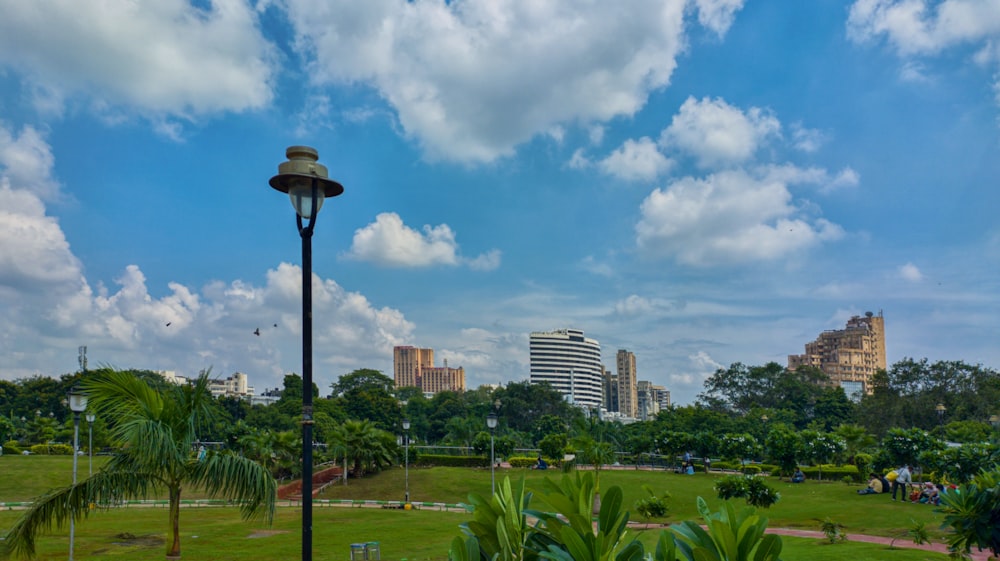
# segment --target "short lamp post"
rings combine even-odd
[[[341,184],[328,178],[327,167],[318,163],[318,152],[313,148],[305,146],[292,146],[286,149],[287,161],[278,165],[279,174],[269,179],[269,185],[280,192],[287,193],[297,214],[296,221],[302,244],[302,375],[303,379],[302,430],[302,507],[302,561],[312,561],[312,474],[313,470],[312,445],[313,409],[312,352],[312,258],[311,241],[317,215],[325,199],[343,194],[344,189]]]
[[[74,424],[72,483],[74,487],[77,482],[77,468],[78,456],[77,452],[79,444],[79,426],[81,413],[86,410],[88,399],[86,394],[75,387],[69,391],[68,398],[68,404],[73,414]],[[69,561],[73,561],[74,557],[74,553],[75,513],[71,506],[69,533]]]
[[[992,426],[995,430],[1000,429],[1000,415],[994,414],[989,417],[989,421]]]
[[[943,420],[947,409],[945,405],[939,402],[935,408],[939,420],[939,424],[943,424]]]
[[[93,456],[93,451],[92,447],[93,437],[93,424],[95,420],[95,413],[87,413],[85,417],[88,423],[89,427],[88,449],[89,459],[89,469],[88,476],[92,476]]]
[[[405,496],[405,504],[409,504],[410,500],[408,481],[408,451],[409,437],[408,433],[411,425],[409,419],[404,419],[402,422],[402,426],[404,430],[404,474]]]
[[[492,494],[495,494],[495,470],[494,447],[494,432],[498,422],[498,417],[494,412],[487,415],[487,425],[490,430],[490,437],[491,447],[490,451],[491,471],[491,490]]]

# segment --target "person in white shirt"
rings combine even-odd
[[[892,500],[895,501],[896,499],[897,490],[902,489],[901,498],[904,502],[908,500],[908,487],[912,481],[908,465],[904,464],[897,472],[897,477],[892,483]]]

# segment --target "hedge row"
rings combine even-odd
[[[31,454],[46,455],[72,455],[72,448],[70,445],[62,444],[54,444],[50,445],[46,444],[37,444],[31,446],[30,449]]]
[[[480,467],[489,468],[489,457],[479,456],[457,456],[426,454],[420,454],[414,465],[430,467],[434,466],[449,467]]]
[[[537,463],[537,457],[532,457],[523,456],[519,457],[514,457],[508,458],[508,463],[514,468],[529,468],[534,467]],[[549,467],[559,467],[560,461],[546,458],[545,460]]]

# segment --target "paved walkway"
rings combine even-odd
[[[893,538],[860,534],[847,534],[847,541],[877,544],[903,549],[918,549],[940,553],[945,555],[949,553],[946,545],[942,543],[935,543],[918,545],[908,538],[897,538],[893,544]],[[820,540],[826,540],[827,536],[823,532],[817,531],[783,528],[767,528],[766,533],[793,537],[810,538]],[[971,556],[972,561],[990,561],[989,551],[979,552],[973,549]],[[635,523],[629,523],[630,527],[651,529],[656,528],[666,528],[666,525]]]

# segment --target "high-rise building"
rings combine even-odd
[[[619,408],[618,389],[618,376],[613,373],[605,367],[603,377],[603,406],[605,410],[611,413],[617,413],[621,410]]]
[[[434,349],[423,349],[410,346],[395,346],[394,351],[394,387],[419,387],[419,382],[423,369],[433,367],[434,359]]]
[[[446,361],[443,367],[434,367],[434,349],[423,349],[410,346],[396,346],[394,350],[394,387],[418,387],[425,393],[436,393],[442,391],[462,391],[466,390],[464,367],[449,368]]]
[[[604,367],[601,361],[600,346],[597,340],[585,338],[583,330],[573,329],[563,329],[549,332],[534,332],[530,334],[529,342],[530,358],[530,383],[547,383],[565,396],[570,403],[586,409],[599,408],[603,405],[602,378]]]
[[[637,377],[636,358],[634,353],[624,349],[618,349],[616,362],[617,368],[618,399],[619,411],[623,417],[638,417]]]
[[[637,394],[635,418],[642,420],[649,420],[656,417],[660,409],[657,397],[656,387],[649,381],[639,380],[636,385],[636,394]]]
[[[847,395],[858,398],[861,394],[872,394],[871,379],[875,373],[886,368],[884,319],[881,310],[878,315],[868,312],[863,316],[853,316],[848,320],[845,329],[825,331],[814,341],[806,344],[804,355],[788,355],[788,369],[794,369],[803,366],[814,366],[829,376],[831,385],[842,387]]]
[[[433,367],[423,368],[419,386],[424,393],[437,393],[443,391],[465,391],[465,375],[463,367],[451,368],[446,365],[442,367]]]
[[[664,386],[655,385],[651,386],[655,394],[655,398],[661,411],[668,410],[671,406],[671,393]]]

